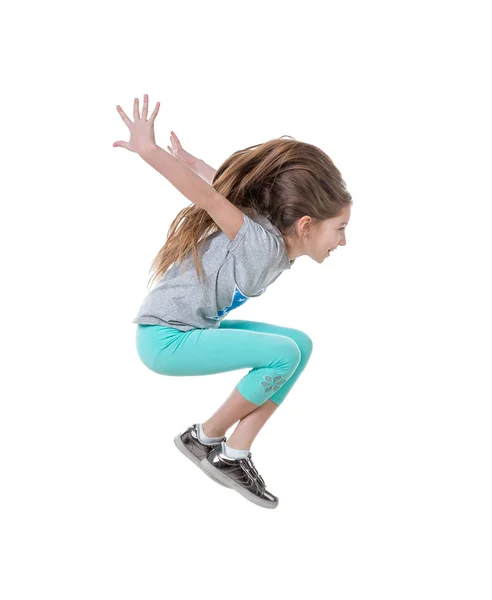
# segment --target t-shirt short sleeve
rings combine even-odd
[[[234,255],[236,263],[239,268],[243,268],[247,273],[253,287],[261,286],[277,273],[284,249],[278,236],[266,229],[243,213],[244,219],[242,224],[234,239],[229,242],[228,249],[230,253]]]

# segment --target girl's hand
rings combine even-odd
[[[192,155],[183,149],[180,142],[175,133],[171,130],[171,137],[172,149],[169,145],[167,148],[172,155],[194,171],[197,159]]]
[[[122,147],[134,152],[138,153],[145,149],[156,145],[154,134],[154,122],[159,110],[160,103],[158,102],[149,120],[147,120],[148,102],[148,95],[144,93],[144,99],[142,113],[142,117],[140,117],[139,110],[139,100],[135,97],[133,113],[134,123],[130,120],[119,105],[116,106],[117,110],[130,131],[130,142],[119,141],[113,143],[113,147]]]

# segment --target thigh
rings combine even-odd
[[[261,331],[244,327],[222,327],[222,323],[217,329],[195,329],[185,332],[164,328],[153,330],[146,329],[142,335],[154,337],[146,344],[153,347],[152,357],[146,364],[154,371],[161,374],[180,376],[207,375],[246,368],[267,367],[274,366],[279,368],[289,369],[292,363],[298,364],[300,359],[299,347],[291,337],[283,335],[275,331]]]
[[[302,353],[307,354],[311,354],[313,346],[312,339],[306,333],[301,330],[259,321],[226,319],[220,322],[220,329],[231,329],[281,335],[292,339],[299,347]]]

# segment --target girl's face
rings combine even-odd
[[[344,246],[346,244],[345,229],[350,219],[350,206],[345,206],[336,217],[324,220],[316,225],[313,222],[309,217],[302,217],[296,224],[296,232],[301,240],[296,244],[291,242],[290,247],[291,258],[303,255],[307,255],[320,264],[340,245]]]
[[[345,209],[336,217],[325,220],[318,224],[316,232],[312,237],[311,251],[310,256],[319,263],[323,262],[339,245],[346,245],[345,230],[350,218],[350,206],[347,211]]]

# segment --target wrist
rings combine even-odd
[[[156,143],[149,142],[139,148],[137,152],[140,156],[142,156],[146,155],[155,151],[158,147]]]

